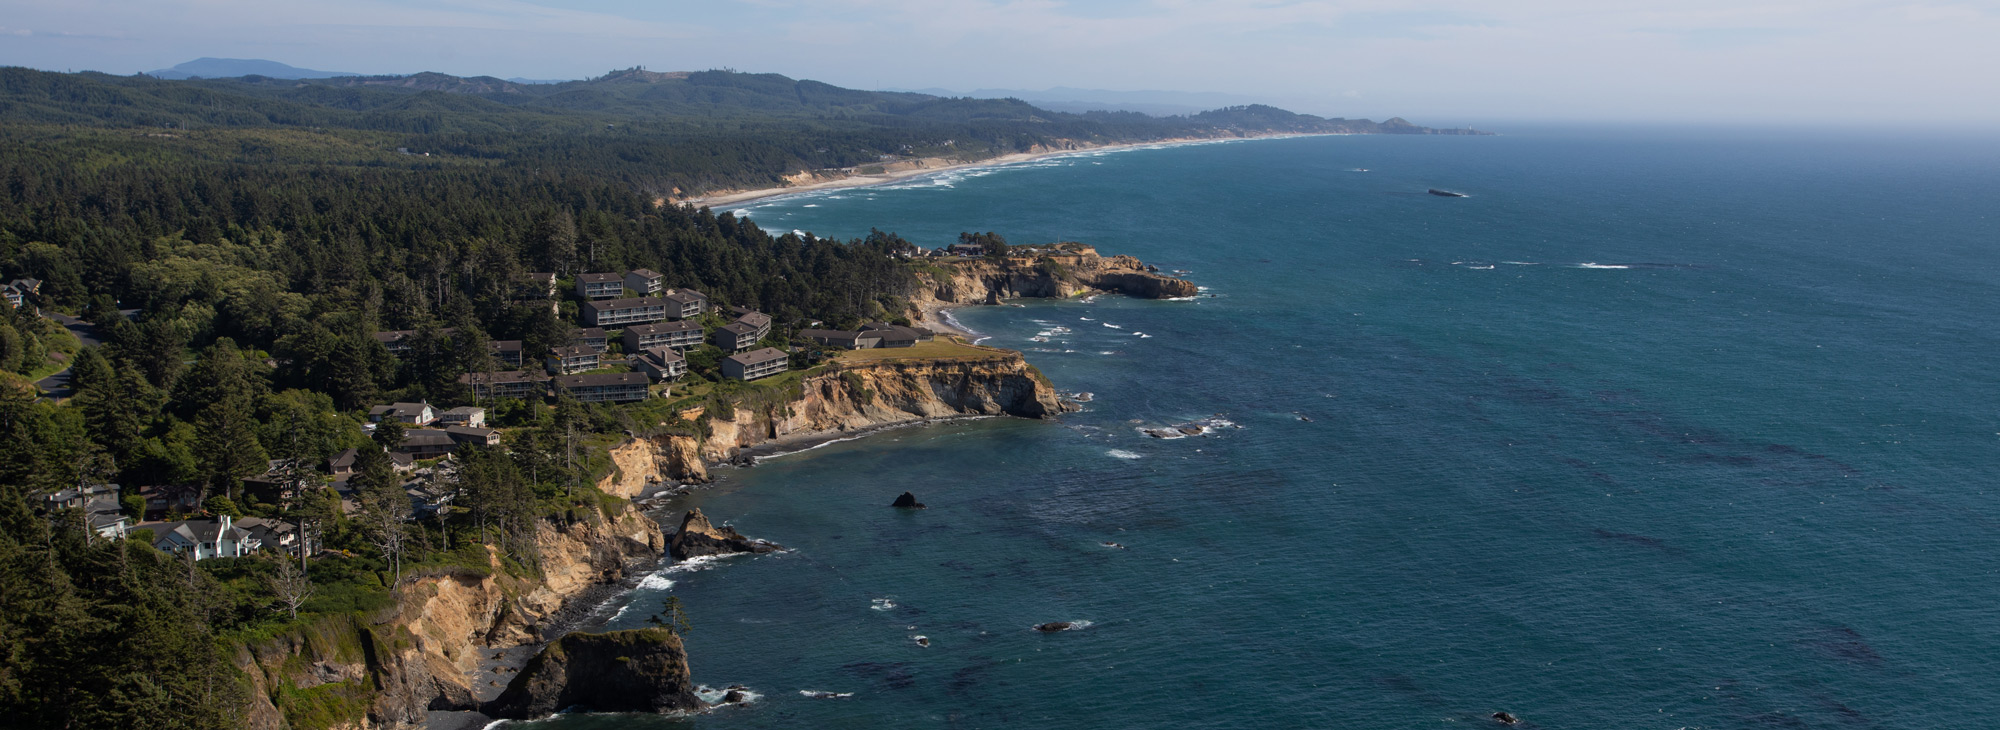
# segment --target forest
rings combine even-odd
[[[180,81],[0,68],[0,280],[35,280],[20,306],[0,313],[0,713],[11,727],[236,728],[247,685],[228,657],[242,644],[306,622],[382,609],[411,574],[491,571],[484,546],[496,547],[504,571],[535,574],[534,527],[628,508],[590,486],[607,467],[603,446],[663,422],[657,406],[510,402],[488,404],[505,443],[461,448],[448,463],[421,464],[428,488],[451,493],[450,506],[417,515],[389,453],[403,438],[394,424],[365,429],[370,406],[394,402],[468,403],[459,375],[497,369],[487,342],[519,339],[530,354],[570,342],[577,305],[522,292],[528,272],[551,272],[565,285],[578,273],[648,268],[720,305],[762,310],[779,324],[772,343],[804,322],[840,327],[903,315],[914,282],[905,239],[881,231],[851,242],[763,230],[751,221],[666,200],[695,192],[772,184],[785,174],[925,154],[977,159],[1043,145],[1292,131],[1427,131],[1404,123],[1327,120],[1256,106],[1164,119],[1132,114],[1057,114],[1021,103],[849,90],[772,75],[622,71],[587,81],[534,87],[435,75],[298,82],[256,78]],[[150,510],[141,492],[190,495],[166,516],[255,518],[295,526],[318,553],[309,560],[274,555],[193,560],[155,549],[148,529],[107,540],[61,495],[93,493],[119,486],[119,510],[136,522]],[[321,700],[279,699],[295,725],[330,712]],[[330,489],[329,459],[351,450],[355,460],[344,493]],[[92,322],[101,345],[85,346],[49,314]],[[43,394],[34,380],[67,368],[70,393]],[[413,347],[392,356],[377,333],[413,330]],[[688,359],[709,370],[718,352],[694,351]]]

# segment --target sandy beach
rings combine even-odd
[[[712,194],[682,199],[670,202],[701,207],[716,207],[748,203],[770,198],[824,190],[863,187],[886,184],[912,178],[966,169],[1003,166],[1070,154],[1148,147],[1161,147],[1243,140],[1282,138],[1313,135],[1279,134],[1236,137],[1183,138],[1105,145],[1084,146],[1068,149],[1016,153],[982,160],[965,162],[941,158],[922,158],[889,164],[915,164],[907,168],[890,170],[874,175],[852,174],[845,177],[800,185],[740,191],[719,191]]]

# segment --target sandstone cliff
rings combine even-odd
[[[939,305],[994,304],[1009,298],[1066,298],[1095,291],[1114,292],[1140,298],[1172,298],[1196,296],[1198,288],[1190,282],[1156,273],[1136,258],[1122,255],[1104,258],[1088,247],[1069,244],[1075,252],[1052,256],[1023,256],[939,261],[918,271],[919,288],[912,301],[920,310]]]
[[[547,645],[516,676],[498,699],[483,706],[482,712],[496,719],[536,719],[566,708],[579,707],[598,712],[658,712],[699,710],[703,705],[696,696],[682,642],[676,634],[662,627],[599,634],[573,633]]]
[[[256,691],[244,713],[248,726],[262,730],[289,727],[368,728],[420,727],[430,710],[477,708],[479,692],[471,677],[483,658],[499,650],[542,642],[551,622],[589,588],[620,580],[629,566],[657,558],[665,543],[656,521],[630,508],[615,517],[583,520],[574,524],[542,523],[535,537],[541,575],[529,579],[502,571],[497,555],[486,574],[467,572],[411,578],[399,589],[397,605],[377,613],[328,616],[312,626],[244,648],[237,659]]]

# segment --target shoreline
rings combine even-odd
[[[1284,133],[1233,137],[1180,138],[1086,146],[1069,149],[1013,153],[983,160],[952,163],[937,167],[922,167],[890,171],[875,175],[856,175],[802,185],[724,192],[667,202],[671,204],[713,208],[722,206],[760,202],[775,198],[830,190],[871,187],[932,175],[977,168],[1001,167],[1049,158],[1085,153],[1156,147],[1163,148],[1197,144],[1320,136],[1344,136],[1331,133],[1317,134]],[[920,158],[920,160],[940,160],[944,158]]]

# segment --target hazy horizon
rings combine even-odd
[[[844,0],[808,4],[785,0],[746,0],[685,7],[660,7],[631,0],[587,0],[562,7],[528,1],[376,0],[327,4],[239,0],[92,0],[54,5],[5,0],[0,65],[127,74],[165,68],[201,57],[268,59],[303,68],[371,74],[442,73],[540,79],[585,78],[636,65],[662,71],[719,68],[776,73],[861,89],[1089,89],[1221,94],[1327,116],[1382,118],[1399,115],[1434,127],[1533,120],[1960,125],[2000,120],[2000,85],[1985,72],[1996,58],[1987,39],[2000,37],[2000,2],[1822,2],[1809,7],[1777,2],[1648,2],[1634,9],[1563,0],[1496,8],[1459,0],[1328,2],[1129,0],[1089,3],[1042,0]]]

